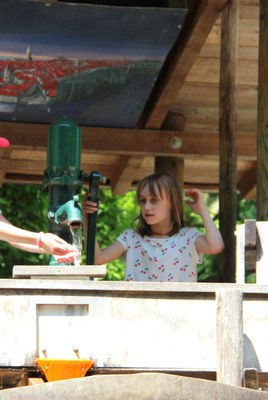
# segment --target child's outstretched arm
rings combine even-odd
[[[23,250],[30,252],[48,254],[60,257],[63,262],[68,262],[73,260],[75,248],[71,245],[56,235],[49,233],[40,233],[29,231],[12,225],[1,213],[0,218],[0,240],[6,241],[12,246],[17,248]]]
[[[125,251],[123,245],[117,241],[106,247],[101,249],[97,241],[95,243],[95,251],[94,258],[95,264],[99,265],[101,264],[105,264],[123,256]],[[85,199],[82,204],[83,216],[83,223],[85,243],[85,247],[87,246],[87,242],[88,220],[88,214],[93,214],[91,213],[97,212],[97,207],[98,207],[97,203],[90,201],[86,195]]]
[[[204,254],[217,254],[223,251],[224,247],[224,243],[221,234],[215,224],[213,220],[210,216],[208,211],[203,201],[202,193],[197,189],[190,189],[186,191],[187,195],[191,197],[192,201],[188,201],[187,203],[193,211],[201,216],[206,231],[205,235],[201,235],[197,237],[195,244],[198,252]]]

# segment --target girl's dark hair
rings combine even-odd
[[[139,201],[141,192],[146,185],[148,185],[150,195],[155,196],[159,193],[162,199],[164,191],[169,200],[171,205],[171,218],[173,222],[173,227],[169,234],[171,236],[176,233],[184,226],[183,213],[183,194],[179,184],[176,179],[171,173],[166,172],[164,173],[156,173],[148,176],[142,179],[139,184],[137,190],[137,200],[139,204]],[[152,234],[150,225],[148,225],[140,213],[137,219],[138,221],[136,230],[141,236],[150,235]]]

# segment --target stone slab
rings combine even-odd
[[[176,376],[171,374],[145,373],[143,374],[100,376],[94,376],[60,381],[47,383],[40,385],[4,390],[0,392],[0,400],[55,400],[59,399],[70,400],[150,400],[254,400],[268,400],[268,393],[250,389],[236,387],[206,380]]]

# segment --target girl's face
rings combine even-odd
[[[171,221],[171,206],[170,201],[164,190],[161,198],[159,191],[156,187],[155,190],[155,195],[152,195],[149,191],[148,185],[145,185],[143,189],[140,191],[139,198],[139,203],[142,215],[144,219],[148,225],[163,224],[169,226]]]

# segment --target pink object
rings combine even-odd
[[[5,148],[9,146],[10,145],[9,140],[3,137],[0,137],[0,148]]]

